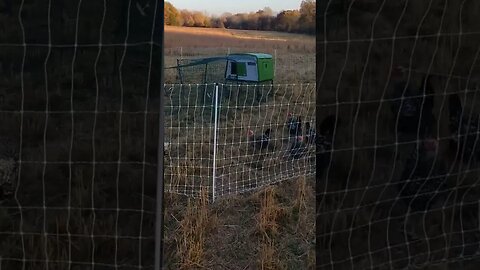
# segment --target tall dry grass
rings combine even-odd
[[[283,182],[277,185],[263,188],[254,192],[248,192],[241,195],[227,196],[217,199],[214,204],[208,203],[202,199],[188,199],[183,196],[171,194],[166,197],[165,230],[165,255],[166,269],[178,269],[183,264],[185,268],[218,269],[289,269],[314,269],[315,263],[314,248],[314,239],[315,223],[313,219],[314,206],[313,185],[313,178],[305,178],[305,185],[292,181]],[[298,205],[303,205],[303,212],[295,210]],[[306,196],[298,200],[296,194],[305,194]],[[198,228],[202,223],[204,228]]]
[[[260,211],[257,218],[257,223],[259,227],[259,231],[267,238],[271,238],[275,236],[279,233],[279,219],[285,214],[285,210],[278,203],[276,198],[277,194],[276,188],[272,186],[268,186],[263,192],[258,195],[262,197],[261,200]]]
[[[200,199],[194,200],[188,200],[187,206],[182,221],[181,219],[177,243],[177,250],[176,250],[178,261],[178,269],[188,269],[205,268],[205,242],[208,235],[206,235],[216,227],[216,217],[208,208],[208,190],[202,190]]]
[[[286,269],[279,256],[278,253],[275,242],[274,240],[265,236],[259,244],[260,248],[258,249],[260,250],[259,254],[260,258],[258,260],[258,269],[265,270]]]

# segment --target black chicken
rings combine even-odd
[[[441,194],[445,189],[445,167],[441,159],[436,156],[438,145],[437,140],[429,138],[420,143],[419,149],[415,148],[406,162],[406,164],[401,176],[401,180],[399,184],[400,194],[403,200],[410,208],[414,212],[428,210],[430,203],[434,202]]]
[[[248,141],[253,149],[257,151],[261,151],[267,149],[269,145],[271,132],[271,131],[270,127],[269,129],[265,130],[263,134],[259,136],[255,136],[254,132],[252,130],[248,130],[247,134],[248,140]]]
[[[293,116],[293,114],[289,112],[287,116],[287,119],[286,126],[289,132],[289,135],[292,137],[296,137],[301,135],[302,131],[302,125],[301,116],[296,116],[298,117]]]
[[[292,143],[290,148],[289,157],[293,159],[299,159],[304,156],[307,151],[307,146],[303,140],[303,136],[297,136],[295,140]]]
[[[311,128],[310,122],[306,122],[305,125],[306,132],[305,133],[305,140],[307,144],[314,144],[316,141],[316,132],[314,128],[312,126]]]
[[[425,134],[427,129],[431,129],[434,121],[433,117],[434,97],[434,88],[433,88],[430,75],[425,75],[423,79],[423,84],[421,89],[415,89],[410,85],[406,85],[405,81],[400,80],[400,75],[403,75],[403,71],[399,71],[398,67],[393,80],[397,81],[394,86],[394,98],[398,99],[403,97],[403,102],[396,99],[391,108],[394,115],[399,114],[398,125],[398,129],[397,131],[405,135],[416,135],[419,128],[419,135],[422,136]]]
[[[476,160],[480,159],[480,142],[478,142],[479,130],[480,125],[479,120],[480,120],[478,115],[472,115],[471,112],[464,112],[462,106],[460,99],[457,94],[451,94],[449,97],[449,128],[452,135],[452,138],[450,142],[450,146],[457,151],[463,162],[467,163],[471,160]]]

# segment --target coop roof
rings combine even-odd
[[[235,56],[252,56],[257,58],[258,59],[270,59],[273,57],[269,54],[263,53],[233,53],[235,54],[230,54],[227,56],[222,56],[203,58],[199,58],[188,64],[169,67],[167,67],[164,69],[180,68],[199,65],[204,65],[212,62],[223,61],[236,61]]]
[[[230,56],[236,55],[234,56],[245,55],[252,56],[257,58],[258,59],[271,59],[272,57],[272,55],[264,53],[237,53],[233,54],[230,54]]]
[[[200,65],[204,65],[213,62],[221,61],[225,61],[229,59],[229,57],[225,56],[220,56],[218,57],[213,57],[203,58],[197,59],[192,62],[188,64],[175,66],[169,67],[164,68],[167,69],[176,68],[193,66]]]

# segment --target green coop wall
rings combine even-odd
[[[258,80],[260,81],[264,81],[273,80],[274,76],[274,70],[273,60],[270,58],[260,58],[257,65],[258,71]]]
[[[227,79],[241,81],[258,82],[273,81],[274,77],[274,63],[271,55],[262,53],[239,53],[228,55],[229,59],[225,72],[225,78]],[[231,62],[235,61],[236,63]]]

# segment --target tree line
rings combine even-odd
[[[164,17],[165,25],[193,27],[220,28],[248,30],[275,31],[295,33],[315,34],[315,23],[316,5],[315,0],[303,0],[299,9],[293,10],[284,10],[275,15],[270,7],[266,7],[255,12],[230,14],[232,13],[225,13],[220,16],[209,16],[200,11],[178,10],[170,3],[165,1]]]

